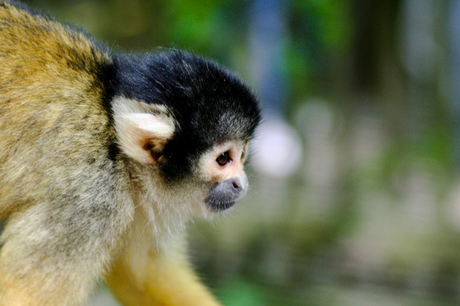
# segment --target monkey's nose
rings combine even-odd
[[[239,190],[241,187],[241,182],[240,184],[239,180],[235,179],[233,179],[231,183],[233,187],[235,190]]]

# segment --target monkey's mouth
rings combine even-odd
[[[247,190],[247,188],[242,185],[238,179],[231,178],[224,181],[214,185],[210,187],[208,195],[204,199],[205,202],[211,210],[217,212],[221,211],[226,210],[234,206],[237,201],[243,198]]]
[[[219,199],[215,199],[212,197],[207,197],[205,200],[205,202],[211,210],[217,212],[226,210],[230,208],[235,205],[236,201],[237,200],[229,200]]]

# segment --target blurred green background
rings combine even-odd
[[[82,27],[117,51],[149,51],[159,47],[179,47],[212,58],[238,72],[264,100],[267,83],[260,82],[255,65],[266,47],[258,45],[257,35],[263,35],[264,29],[257,31],[256,19],[268,22],[267,32],[273,24],[280,32],[268,45],[276,49],[274,76],[282,94],[273,109],[279,117],[285,119],[297,133],[303,151],[293,173],[274,177],[249,165],[251,189],[247,198],[231,212],[209,224],[198,220],[190,226],[190,255],[201,277],[225,305],[451,305],[460,303],[460,145],[460,94],[457,94],[456,75],[460,73],[459,48],[456,44],[458,1],[426,0],[334,0],[268,1],[266,5],[275,5],[276,21],[256,10],[263,1],[104,0],[92,1],[29,0],[29,4]],[[93,299],[92,305],[117,305],[102,286]]]

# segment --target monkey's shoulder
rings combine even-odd
[[[61,23],[46,15],[30,9],[24,5],[8,1],[0,1],[0,49],[1,69],[3,73],[14,73],[16,77],[22,73],[25,77],[40,74],[40,80],[46,79],[47,75],[54,78],[61,76],[70,80],[79,80],[82,72],[88,75],[96,75],[101,63],[107,63],[111,62],[111,57],[105,48],[83,31]]]
[[[0,99],[0,111],[5,115],[3,119],[5,126],[8,117],[15,118],[10,124],[16,123],[18,129],[35,120],[42,122],[57,122],[63,118],[65,113],[72,117],[86,117],[93,118],[105,116],[104,97],[105,93],[104,78],[104,70],[111,65],[111,56],[107,51],[85,32],[61,23],[46,15],[35,11],[22,4],[12,1],[0,0],[0,88],[2,92]]]

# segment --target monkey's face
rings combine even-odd
[[[161,196],[163,200],[167,198],[174,198],[177,203],[190,202],[192,211],[205,213],[222,211],[231,207],[246,194],[248,187],[248,180],[243,168],[247,157],[248,139],[227,140],[220,144],[198,146],[200,136],[186,134],[185,138],[196,140],[188,142],[179,136],[173,120],[164,106],[152,105],[130,99],[120,97],[113,100],[114,117],[120,145],[124,153],[148,169],[157,170],[147,173],[160,176],[155,184],[162,184],[150,187],[159,194],[153,197]]]
[[[190,206],[193,210],[205,213],[221,211],[230,208],[245,195],[248,187],[248,180],[243,170],[247,149],[247,143],[253,137],[255,129],[260,120],[260,110],[256,99],[240,79],[214,63],[184,52],[166,52],[153,57],[120,58],[115,64],[119,72],[116,95],[111,102],[118,142],[122,152],[130,158],[145,166],[151,175],[158,176],[161,186],[153,186],[149,198],[156,198],[161,192],[162,201],[167,198],[175,203],[174,207]]]
[[[228,141],[223,144],[217,146],[205,153],[201,159],[199,165],[200,173],[203,180],[209,182],[209,189],[207,194],[204,198],[205,203],[211,211],[220,211],[225,210],[231,207],[238,201],[243,198],[247,191],[248,187],[248,180],[243,168],[246,159],[247,151],[247,144],[239,141]]]

